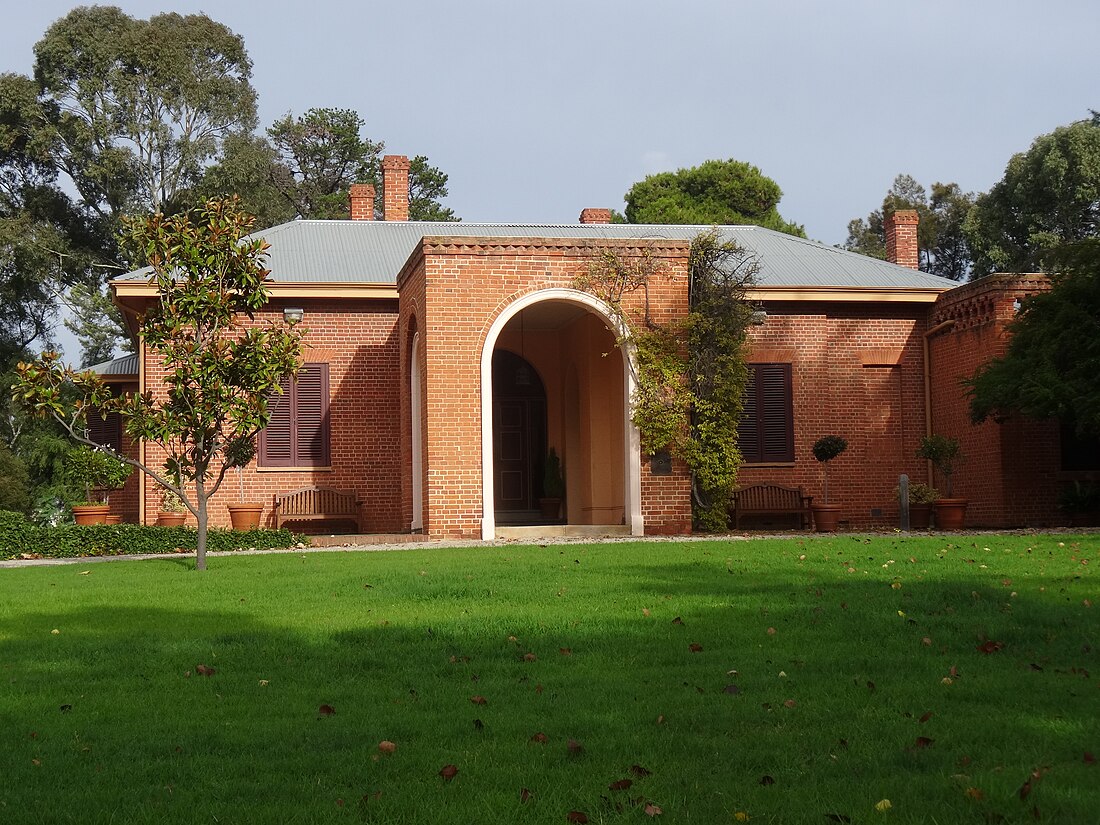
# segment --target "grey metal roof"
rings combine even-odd
[[[112,360],[99,363],[86,368],[88,370],[103,376],[138,376],[138,357],[135,352]]]
[[[656,239],[690,240],[710,226],[615,224],[576,224],[540,225],[329,220],[299,220],[254,233],[271,244],[267,264],[274,282],[307,283],[366,283],[391,284],[424,236],[482,237],[496,239],[516,238],[587,239]],[[760,258],[759,287],[800,287],[913,288],[950,289],[956,282],[830,246],[755,226],[719,226],[722,240],[733,240]],[[148,270],[131,273],[127,278],[148,278]]]

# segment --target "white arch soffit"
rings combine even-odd
[[[624,331],[610,307],[604,302],[592,295],[578,290],[563,288],[552,288],[526,294],[507,306],[495,320],[488,331],[481,356],[482,491],[483,498],[482,540],[495,540],[495,493],[493,479],[493,457],[492,358],[499,335],[510,320],[524,308],[545,301],[557,300],[582,305],[598,316],[620,337]],[[640,435],[632,420],[630,406],[636,385],[632,363],[634,359],[633,347],[627,345],[622,348],[624,379],[623,417],[626,442],[623,456],[626,500],[624,504],[632,535],[639,536],[645,534],[641,508]]]

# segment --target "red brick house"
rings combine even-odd
[[[259,233],[270,243],[271,297],[265,317],[300,317],[307,331],[305,367],[282,398],[254,462],[244,473],[245,498],[271,502],[274,495],[310,485],[352,491],[363,499],[363,528],[373,532],[422,531],[433,536],[493,538],[515,526],[545,523],[537,514],[543,461],[550,446],[562,457],[566,486],[561,520],[574,532],[683,533],[691,530],[689,478],[683,465],[659,469],[642,453],[628,410],[633,380],[628,356],[617,343],[612,312],[600,300],[573,287],[575,278],[598,248],[657,256],[670,276],[649,294],[654,313],[666,320],[685,313],[689,241],[705,227],[610,224],[608,210],[585,209],[576,225],[443,224],[408,222],[407,159],[390,155],[384,160],[385,220],[373,221],[373,186],[353,186],[350,221],[295,221]],[[1039,279],[991,279],[963,286],[916,270],[916,224],[901,212],[888,233],[889,263],[753,226],[721,227],[720,233],[758,255],[762,271],[750,297],[762,311],[750,337],[750,411],[742,425],[742,482],[771,481],[820,493],[820,469],[809,448],[823,434],[846,436],[851,446],[831,467],[831,498],[844,506],[843,523],[853,528],[896,523],[894,491],[899,472],[926,481],[929,467],[914,456],[920,437],[931,431],[962,437],[969,460],[958,472],[955,492],[971,499],[971,524],[1002,525],[1054,522],[1054,498],[1061,476],[1055,430],[1042,424],[969,425],[960,378],[1002,347],[1014,299],[1043,287]],[[155,286],[137,273],[112,282],[115,299],[129,319],[136,319],[155,298]],[[120,504],[130,520],[152,521],[160,498],[154,483],[136,477]],[[139,351],[129,373],[114,362],[109,378],[124,387],[156,391],[158,371]],[[238,498],[235,479],[218,495],[224,503]],[[227,524],[227,511],[214,501],[211,520]],[[152,445],[138,445],[147,461],[160,463]]]

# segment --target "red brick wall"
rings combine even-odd
[[[414,304],[419,305],[425,380],[424,387],[427,477],[425,530],[436,536],[480,537],[482,516],[481,393],[480,359],[488,331],[496,317],[513,301],[532,291],[553,287],[570,287],[596,250],[594,244],[530,240],[520,245],[471,239],[426,240],[422,249],[423,259],[404,273],[399,283],[402,297],[402,329],[407,328]],[[647,528],[662,531],[681,531],[690,526],[690,503],[685,469],[679,466],[674,475],[653,479],[646,483],[642,502]],[[651,252],[663,258],[671,275],[650,288],[654,316],[661,321],[682,316],[686,308],[686,244],[660,241],[647,245]],[[626,255],[638,254],[638,243],[600,242],[621,248]]]
[[[1010,336],[1006,326],[1015,316],[1014,301],[1048,288],[1043,276],[992,276],[944,293],[936,303],[929,326],[945,324],[943,329],[929,338],[932,382],[933,432],[959,438],[964,459],[955,474],[954,495],[969,499],[967,523],[974,526],[1016,526],[1057,524],[1062,516],[1055,505],[1061,480],[1058,429],[1054,422],[1015,418],[1002,424],[991,420],[975,425],[970,422],[968,395],[963,381],[973,375],[981,364],[1004,353]]]
[[[330,403],[331,467],[327,469],[283,470],[257,469],[255,461],[244,470],[244,499],[265,502],[264,523],[273,526],[272,496],[307,486],[320,486],[355,492],[364,499],[364,529],[370,532],[393,532],[402,528],[401,497],[396,481],[400,476],[400,447],[397,315],[396,301],[296,301],[292,303],[305,309],[305,359],[329,363]],[[225,505],[240,498],[237,474],[232,470],[218,494],[210,503],[211,525],[227,526],[229,519]],[[160,489],[150,481],[146,486],[146,519],[153,521],[160,504]],[[274,301],[255,319],[258,324],[281,318],[285,302]],[[163,371],[147,360],[146,384],[151,389],[155,388]],[[155,445],[147,445],[147,461],[157,467],[162,466],[164,453]],[[324,529],[324,525],[301,525],[302,530]]]
[[[897,524],[897,505],[893,492],[902,471],[914,481],[925,481],[925,464],[914,456],[924,428],[922,341],[928,304],[768,302],[766,323],[751,329],[748,362],[791,363],[792,372],[795,460],[790,464],[742,465],[739,484],[768,482],[801,487],[818,502],[823,502],[822,466],[812,456],[812,444],[823,435],[838,434],[850,442],[847,451],[829,463],[829,501],[843,505],[842,524],[852,527]]]

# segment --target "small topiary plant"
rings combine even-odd
[[[828,435],[821,438],[814,443],[812,450],[815,459],[821,463],[823,468],[824,488],[824,504],[829,504],[828,485],[828,476],[827,472],[828,462],[837,457],[847,449],[848,443],[846,439],[835,435]]]
[[[555,449],[551,446],[545,463],[543,483],[543,495],[547,498],[561,499],[564,495],[565,487],[560,460]]]
[[[952,498],[952,477],[958,463],[963,460],[959,440],[953,437],[938,435],[922,437],[917,456],[931,461],[942,476],[945,482],[946,492],[946,498]]]

